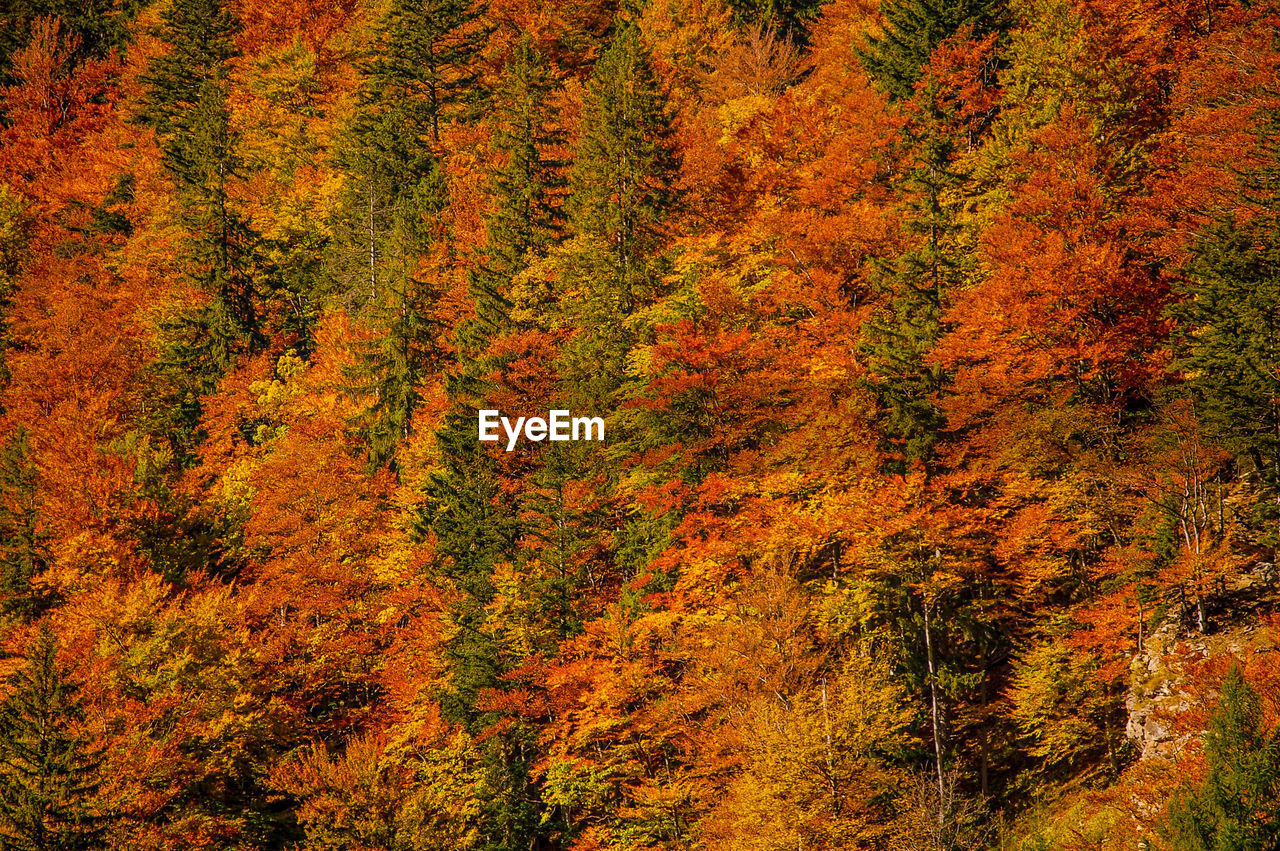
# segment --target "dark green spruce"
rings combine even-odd
[[[910,166],[898,183],[903,201],[904,230],[913,240],[905,253],[879,261],[873,281],[882,299],[880,308],[865,326],[862,347],[871,368],[871,386],[881,401],[881,428],[895,468],[901,471],[916,461],[930,463],[945,423],[937,403],[950,377],[930,356],[944,330],[944,314],[949,298],[963,283],[972,266],[971,253],[964,244],[960,216],[969,177],[956,163],[960,140],[947,112],[938,105],[933,85],[926,85],[914,101],[913,119],[903,131],[903,144],[911,151]]]
[[[511,287],[515,278],[559,242],[563,234],[560,201],[565,181],[557,152],[564,141],[549,100],[558,82],[543,59],[527,40],[516,46],[494,98],[495,145],[503,163],[491,177],[489,188],[495,205],[486,222],[488,237],[480,252],[482,258],[469,283],[477,315],[462,325],[457,334],[457,363],[446,384],[452,406],[436,436],[442,453],[442,468],[431,477],[428,503],[420,522],[435,534],[440,559],[436,569],[461,592],[450,616],[459,629],[447,649],[453,671],[448,690],[439,697],[446,716],[483,735],[486,743],[479,764],[487,789],[481,828],[482,847],[496,850],[550,847],[551,837],[562,831],[561,819],[545,805],[531,771],[540,752],[535,728],[524,722],[506,721],[478,704],[482,692],[509,687],[503,676],[512,664],[503,654],[502,636],[488,621],[486,606],[494,599],[493,572],[499,563],[517,561],[522,528],[515,495],[502,493],[497,463],[477,438],[477,411],[494,390],[508,359],[491,352],[491,343],[526,327],[512,317]]]
[[[636,24],[622,21],[610,46],[603,52],[588,83],[583,111],[583,133],[576,148],[568,207],[570,229],[576,236],[565,258],[569,288],[562,305],[570,322],[582,331],[568,347],[563,372],[578,410],[613,411],[624,378],[627,355],[646,329],[637,312],[660,296],[663,272],[664,226],[676,208],[673,184],[677,169],[668,104]]]
[[[84,716],[75,685],[67,679],[57,661],[58,643],[51,626],[43,624],[29,651],[27,664],[10,678],[8,696],[0,706],[0,848],[4,851],[76,851],[100,848],[104,820],[95,800],[100,784],[100,759],[88,736],[78,728]]]
[[[1233,665],[1226,675],[1218,705],[1205,734],[1204,751],[1209,771],[1201,783],[1184,787],[1170,802],[1159,828],[1161,851],[1265,851],[1280,848],[1280,734],[1265,727],[1260,696],[1245,680],[1238,665]]]
[[[884,0],[881,7],[884,20],[884,33],[869,38],[866,48],[858,51],[859,58],[869,74],[893,99],[908,99],[913,95],[915,85],[936,48],[945,40],[967,26],[972,36],[982,36],[1001,28],[1005,19],[1003,2],[997,0]]]
[[[243,164],[237,150],[239,140],[232,126],[228,103],[230,60],[240,54],[234,41],[242,25],[222,0],[178,0],[162,13],[161,37],[169,46],[169,52],[153,60],[142,82],[148,86],[140,118],[156,130],[166,169],[173,178],[189,235],[189,260],[193,270],[214,299],[208,318],[210,340],[221,359],[214,367],[225,371],[235,350],[255,341],[260,332],[257,312],[254,245],[257,236],[236,208],[231,186],[242,176]]]
[[[0,450],[0,596],[0,611],[25,618],[35,617],[52,602],[47,595],[34,589],[30,581],[48,566],[49,557],[40,523],[40,512],[36,497],[38,481],[37,471],[30,458],[30,447],[26,431],[20,428],[10,435]]]
[[[439,292],[418,270],[419,259],[437,237],[436,216],[448,203],[439,150],[441,122],[450,117],[465,117],[466,105],[476,100],[476,82],[469,71],[482,34],[477,6],[452,0],[396,0],[379,26],[377,50],[364,66],[359,108],[337,148],[337,162],[347,179],[328,257],[337,297],[376,331],[361,353],[362,368],[355,377],[356,390],[371,400],[362,427],[374,466],[392,465],[400,442],[408,437],[425,378],[442,367],[441,327],[432,314]]]
[[[1212,436],[1239,458],[1238,469],[1256,476],[1268,494],[1280,498],[1280,374],[1275,366],[1280,362],[1280,189],[1280,110],[1260,127],[1258,142],[1264,163],[1244,174],[1241,205],[1252,212],[1247,218],[1232,216],[1212,224],[1200,237],[1184,283],[1179,289],[1180,300],[1170,311],[1179,324],[1175,342],[1176,362],[1185,380],[1182,390],[1195,401],[1198,414]]]
[[[270,285],[271,269],[265,268],[259,249],[259,238],[238,208],[233,188],[245,177],[228,103],[232,59],[239,54],[235,39],[242,25],[223,0],[177,0],[162,12],[158,36],[168,45],[168,52],[154,59],[142,79],[146,89],[138,119],[155,129],[164,166],[172,179],[187,239],[178,262],[208,295],[206,304],[162,319],[160,354],[153,368],[155,388],[142,415],[147,431],[168,441],[181,462],[189,462],[202,438],[198,430],[203,397],[214,390],[218,381],[242,356],[260,350],[266,339],[261,308],[263,291]]]

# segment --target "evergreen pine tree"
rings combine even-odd
[[[583,130],[571,176],[570,214],[574,231],[605,243],[613,270],[609,285],[618,315],[630,315],[643,295],[657,286],[648,257],[660,247],[663,221],[673,201],[672,183],[676,167],[671,140],[671,116],[637,26],[625,21],[595,67],[583,109]]]
[[[564,182],[550,149],[561,140],[548,112],[547,97],[555,81],[527,39],[517,47],[496,100],[495,147],[506,156],[506,164],[494,174],[490,185],[496,204],[486,223],[489,237],[483,253],[487,257],[470,281],[478,316],[459,329],[459,366],[445,384],[453,406],[437,435],[443,466],[430,480],[430,498],[422,522],[434,531],[443,571],[463,595],[453,614],[463,629],[450,652],[456,659],[453,693],[447,700],[458,718],[476,721],[471,709],[480,688],[497,687],[500,668],[497,643],[484,631],[485,609],[493,594],[491,576],[496,563],[514,560],[520,527],[511,502],[501,496],[497,468],[476,434],[477,413],[489,388],[486,376],[503,366],[485,350],[494,337],[513,330],[505,295],[513,277],[559,238],[560,215],[555,195]]]
[[[735,22],[741,26],[757,26],[783,34],[795,42],[804,43],[808,37],[808,24],[817,17],[822,4],[819,0],[729,0],[729,7],[733,10]]]
[[[569,349],[562,371],[580,409],[612,410],[623,379],[626,358],[640,333],[633,315],[656,297],[663,270],[658,253],[662,245],[664,222],[674,207],[673,181],[677,170],[667,104],[636,26],[624,21],[597,63],[587,89],[583,112],[584,130],[575,153],[568,204],[571,230],[578,236],[565,260],[571,302],[564,305],[580,332]]]
[[[1243,175],[1243,202],[1251,209],[1246,218],[1226,218],[1210,226],[1198,241],[1185,283],[1181,287],[1182,300],[1170,310],[1182,330],[1175,346],[1176,363],[1185,377],[1184,391],[1196,401],[1198,413],[1213,436],[1256,472],[1264,486],[1273,494],[1280,493],[1280,335],[1280,192],[1276,188],[1280,183],[1280,112],[1275,112],[1260,130],[1260,147],[1265,161]]]
[[[443,467],[432,476],[423,524],[433,530],[440,559],[438,568],[461,594],[450,615],[460,629],[447,648],[452,675],[440,699],[447,716],[484,735],[479,767],[487,790],[480,825],[481,847],[495,849],[545,847],[550,836],[564,828],[555,812],[546,806],[531,770],[540,752],[534,727],[477,708],[480,691],[506,688],[503,675],[512,663],[503,653],[503,635],[489,623],[487,607],[494,597],[493,572],[499,563],[516,561],[522,528],[515,501],[502,493],[497,465],[476,435],[477,411],[492,388],[488,377],[503,368],[502,359],[489,352],[494,340],[520,328],[511,316],[509,294],[513,279],[556,244],[563,234],[559,202],[565,182],[556,151],[564,141],[548,104],[556,80],[527,38],[515,48],[494,98],[494,145],[505,161],[489,181],[495,208],[486,221],[488,240],[480,253],[484,259],[469,281],[477,316],[460,327],[457,340],[458,364],[446,383],[452,407],[437,435]]]
[[[881,7],[884,22],[883,35],[869,38],[867,48],[857,53],[865,69],[890,96],[896,99],[909,99],[922,70],[939,44],[965,26],[971,26],[973,36],[981,36],[1000,29],[1003,24],[1003,0],[883,0]]]
[[[442,329],[431,313],[438,294],[415,274],[408,273],[401,277],[387,281],[382,301],[369,312],[382,333],[362,347],[360,354],[360,390],[367,394],[372,393],[373,401],[365,414],[362,430],[369,449],[371,466],[375,468],[388,464],[396,470],[395,457],[399,446],[410,434],[412,415],[421,399],[420,387],[441,362],[441,352],[437,341]]]
[[[71,851],[101,847],[102,817],[95,812],[94,799],[99,786],[99,758],[86,735],[77,728],[83,716],[75,685],[67,680],[57,662],[58,641],[47,623],[38,632],[24,668],[11,677],[9,695],[0,706],[0,849],[19,851]]]
[[[900,470],[914,460],[929,462],[945,421],[936,403],[947,379],[942,368],[928,359],[943,332],[943,312],[949,293],[961,283],[969,267],[968,254],[959,243],[960,230],[958,215],[967,178],[955,165],[956,143],[946,115],[936,108],[931,89],[922,92],[919,119],[906,130],[905,142],[914,152],[914,164],[899,185],[905,202],[904,230],[914,243],[903,255],[880,262],[874,282],[884,298],[882,307],[865,326],[862,348],[872,370],[872,387],[879,397],[884,412],[880,425],[888,446],[900,459],[894,463]]]
[[[241,176],[242,162],[237,152],[238,139],[232,127],[228,102],[229,61],[240,53],[234,41],[241,28],[238,20],[222,0],[178,0],[162,14],[161,38],[171,46],[169,52],[153,60],[143,80],[148,87],[140,117],[157,131],[165,165],[176,185],[191,243],[189,261],[215,302],[201,321],[209,327],[208,336],[217,351],[209,368],[220,371],[234,352],[245,344],[260,343],[255,295],[255,234],[236,209],[231,193],[232,183]]]
[[[451,411],[438,435],[442,452],[443,467],[431,478],[429,499],[420,519],[420,529],[435,532],[439,573],[450,580],[460,595],[450,614],[459,631],[448,647],[452,673],[449,691],[440,699],[448,718],[474,726],[483,724],[474,708],[477,695],[482,689],[496,687],[501,670],[498,639],[486,629],[486,606],[492,601],[494,592],[492,577],[497,563],[513,560],[519,525],[509,502],[502,497],[495,469],[476,437],[476,417],[461,410]]]
[[[142,418],[148,431],[167,440],[180,463],[190,463],[201,437],[198,433],[202,402],[241,355],[258,350],[265,342],[259,311],[261,283],[269,274],[258,250],[259,237],[237,209],[232,189],[243,174],[228,104],[230,61],[239,54],[235,41],[241,23],[222,0],[177,0],[161,14],[160,36],[171,49],[153,60],[142,80],[147,87],[138,118],[155,129],[164,164],[173,181],[188,239],[182,260],[209,298],[207,305],[161,318],[161,353],[153,367],[155,391]]]
[[[1210,721],[1203,744],[1209,772],[1198,788],[1186,788],[1171,801],[1159,830],[1164,841],[1160,847],[1169,851],[1257,851],[1280,848],[1280,734],[1264,728],[1260,698],[1244,679],[1239,667],[1233,664],[1223,684],[1219,706]]]
[[[33,591],[31,579],[44,570],[49,561],[39,522],[39,514],[36,502],[37,472],[30,460],[30,450],[27,433],[20,428],[8,437],[0,452],[0,596],[0,609],[7,614],[15,614],[28,618],[38,615],[50,602],[46,597]]]
[[[478,353],[493,336],[512,329],[508,291],[512,278],[563,237],[564,216],[560,203],[565,185],[564,166],[555,153],[565,136],[552,117],[548,100],[557,83],[541,55],[526,37],[517,45],[494,99],[495,132],[494,147],[505,159],[505,164],[494,173],[489,186],[496,205],[486,224],[488,237],[481,266],[471,277],[470,288],[477,316],[459,334],[463,354]]]
[[[450,114],[460,114],[478,98],[473,60],[485,36],[480,20],[483,9],[471,0],[395,0],[381,26],[381,48],[369,67],[373,78],[392,87],[396,97],[406,101],[417,114],[422,124],[429,132],[431,144],[440,145],[440,121]]]
[[[0,182],[0,386],[8,382],[10,375],[6,360],[6,354],[13,344],[10,332],[9,314],[17,277],[27,253],[29,237],[23,199],[6,185]]]
[[[376,57],[365,65],[359,107],[337,151],[338,164],[348,180],[335,224],[329,262],[339,300],[365,317],[378,334],[363,348],[358,390],[373,397],[363,426],[373,465],[392,463],[399,443],[408,436],[412,414],[419,400],[419,388],[428,374],[439,367],[441,351],[437,341],[441,328],[431,314],[438,294],[418,272],[419,259],[432,240],[432,220],[446,204],[446,187],[432,146],[438,139],[442,109],[461,100],[473,81],[464,69],[475,47],[476,9],[460,3],[408,0],[394,4],[382,24]]]
[[[540,457],[541,465],[520,495],[520,511],[525,520],[523,547],[526,558],[535,558],[543,565],[540,571],[545,577],[539,604],[540,615],[552,635],[560,640],[580,632],[583,618],[574,605],[590,582],[588,562],[597,539],[596,530],[607,527],[611,520],[588,506],[574,505],[569,495],[576,482],[588,476],[590,458],[595,451],[584,444],[558,443],[547,445]]]

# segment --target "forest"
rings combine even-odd
[[[0,0],[0,849],[418,851],[1275,851],[1280,843],[1280,0]],[[602,422],[604,440],[483,439],[486,413],[540,418],[557,409]]]

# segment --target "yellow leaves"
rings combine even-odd
[[[501,634],[503,650],[518,658],[526,658],[538,653],[554,650],[558,633],[554,623],[545,616],[546,597],[554,592],[555,572],[548,566],[534,560],[519,569],[507,561],[496,566],[492,576],[494,598],[486,608],[489,615],[487,623]]]
[[[835,645],[847,638],[858,636],[870,610],[865,599],[867,588],[863,583],[847,584],[831,579],[823,583],[815,613],[815,631],[825,641]]]
[[[606,807],[611,797],[615,783],[614,770],[590,759],[551,759],[544,775],[543,795],[548,804],[564,807],[569,812],[601,809]]]
[[[763,851],[783,851],[800,847],[821,849],[872,847],[890,833],[894,821],[893,798],[904,779],[900,772],[882,763],[876,754],[906,743],[902,691],[891,683],[887,670],[866,658],[853,657],[836,676],[789,702],[764,698],[751,706],[741,723],[744,769],[730,784],[726,797],[704,823],[704,839],[709,849],[748,848]]]
[[[720,132],[719,144],[724,145],[729,144],[735,134],[758,116],[771,108],[774,99],[758,94],[750,94],[727,101],[719,109],[717,115]]]
[[[212,712],[217,703],[210,700],[217,693],[231,698],[250,680],[253,651],[246,634],[235,626],[236,608],[230,591],[222,586],[192,592],[172,600],[165,582],[155,575],[146,575],[125,586],[102,590],[93,601],[84,600],[73,602],[77,616],[92,626],[97,637],[97,653],[112,661],[123,689],[155,698],[165,694],[195,691],[204,695]]]
[[[1015,670],[1013,683],[1008,693],[1011,701],[1013,718],[1031,741],[1030,752],[1044,760],[1047,766],[1064,764],[1075,765],[1087,753],[1097,750],[1108,735],[1109,715],[1118,704],[1118,700],[1095,675],[1097,664],[1095,660],[1070,647],[1059,638],[1041,642],[1024,653]]]
[[[307,363],[291,349],[278,359],[275,366],[275,377],[253,382],[249,385],[249,393],[256,397],[256,405],[266,419],[278,422],[283,419],[292,401],[305,393],[305,386],[301,380],[307,369]],[[264,424],[260,426],[255,436],[255,444],[265,443],[283,433],[284,427],[274,430]]]
[[[480,808],[480,779],[472,764],[469,739],[461,731],[449,739],[436,741],[416,754],[399,753],[373,734],[351,740],[339,757],[332,754],[322,742],[272,772],[272,785],[303,800],[298,815],[307,833],[307,847],[314,849],[389,848],[440,851],[457,851],[471,847],[476,839],[476,823]]]
[[[252,481],[257,465],[252,459],[240,459],[232,463],[220,479],[213,497],[228,516],[243,519],[251,510],[255,491]]]
[[[296,36],[292,42],[277,49],[264,52],[250,62],[251,73],[246,82],[249,90],[273,105],[304,113],[319,87],[317,79],[316,54]]]

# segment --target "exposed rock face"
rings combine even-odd
[[[1181,610],[1169,616],[1163,625],[1146,640],[1143,652],[1136,655],[1131,664],[1130,689],[1126,699],[1127,720],[1125,735],[1138,746],[1141,761],[1155,756],[1172,757],[1180,750],[1187,737],[1174,735],[1173,718],[1187,707],[1188,697],[1181,687],[1181,668],[1188,652],[1196,652],[1184,644],[1181,653],[1174,655],[1180,632]]]
[[[1262,561],[1224,582],[1221,594],[1207,602],[1212,612],[1210,634],[1201,634],[1193,628],[1194,615],[1189,606],[1172,606],[1161,625],[1144,641],[1143,652],[1136,654],[1131,663],[1129,692],[1126,698],[1127,720],[1125,734],[1138,747],[1140,760],[1175,756],[1193,735],[1176,729],[1174,719],[1189,708],[1191,698],[1185,687],[1187,667],[1210,656],[1239,655],[1260,649],[1268,631],[1256,629],[1258,613],[1276,610],[1277,579],[1275,565]]]

